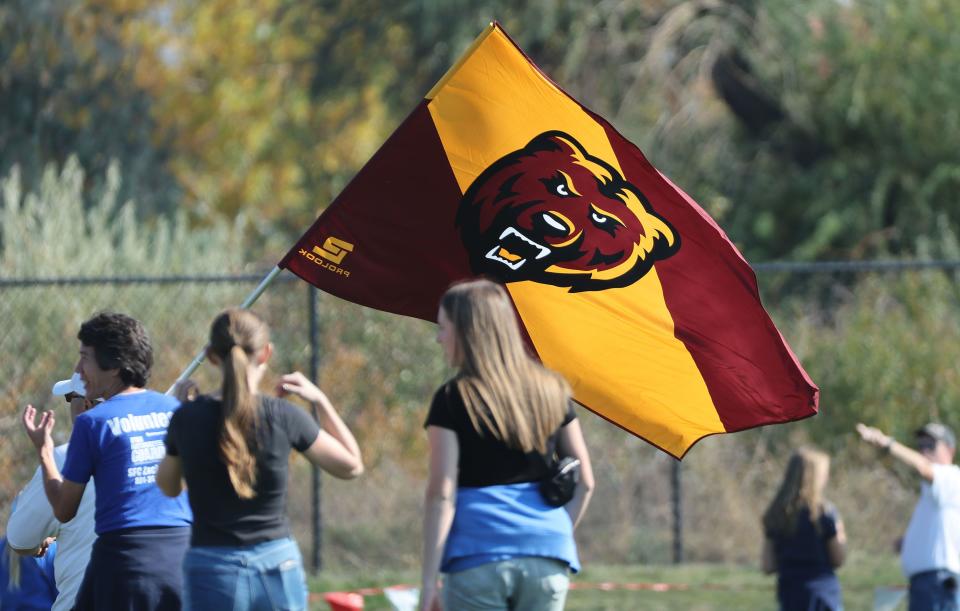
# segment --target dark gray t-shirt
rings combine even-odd
[[[180,406],[170,421],[166,438],[167,454],[180,458],[194,520],[191,544],[195,546],[240,546],[256,544],[289,536],[289,526],[286,513],[288,463],[291,449],[303,452],[317,439],[319,427],[312,417],[303,410],[282,399],[261,396],[256,444],[253,449],[257,464],[256,495],[251,499],[240,499],[231,485],[225,465],[219,456],[218,445],[220,401],[206,395]]]

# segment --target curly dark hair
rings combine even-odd
[[[111,312],[101,312],[82,324],[77,337],[84,345],[92,347],[98,366],[103,370],[118,369],[121,380],[127,385],[137,387],[145,387],[149,378],[153,362],[153,350],[148,334],[140,321],[123,314]]]

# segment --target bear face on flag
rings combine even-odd
[[[479,175],[463,197],[457,215],[457,225],[469,254],[474,273],[487,275],[505,282],[531,280],[570,288],[571,292],[623,287],[631,284],[647,273],[655,261],[668,257],[679,249],[680,237],[667,220],[657,214],[637,187],[629,182],[610,164],[589,154],[575,138],[561,131],[549,131],[538,135],[524,147],[501,158]]]

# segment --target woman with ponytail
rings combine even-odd
[[[299,372],[282,375],[278,395],[292,394],[319,406],[320,426],[306,412],[283,399],[260,394],[258,389],[273,351],[266,324],[249,310],[231,309],[218,316],[212,324],[206,357],[222,371],[222,385],[218,395],[203,395],[185,403],[171,418],[166,439],[167,454],[157,472],[157,483],[166,495],[176,496],[186,483],[194,516],[190,548],[184,562],[184,609],[250,609],[307,609],[307,591],[300,552],[289,531],[286,509],[288,457],[292,448],[302,453],[308,460],[338,478],[351,479],[363,472],[361,455],[355,439],[324,393]]]
[[[437,341],[441,344],[447,363],[458,370],[435,394],[426,420],[430,457],[423,532],[423,557],[420,608],[426,610],[513,609],[559,611],[564,607],[570,572],[580,569],[572,531],[581,518],[592,493],[593,477],[587,448],[570,401],[570,388],[561,376],[543,367],[526,349],[512,305],[503,287],[485,279],[456,284],[443,295],[439,308]],[[540,487],[554,459],[568,457],[580,460],[580,479],[563,506],[548,502]],[[441,596],[437,580],[440,572],[445,575]]]

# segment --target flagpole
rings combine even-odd
[[[267,287],[282,270],[279,266],[275,266],[261,281],[257,287],[250,293],[240,306],[241,309],[247,309],[257,300]],[[165,394],[171,396],[178,383],[188,378],[199,366],[204,361],[207,347],[204,346],[189,365],[177,378]]]

